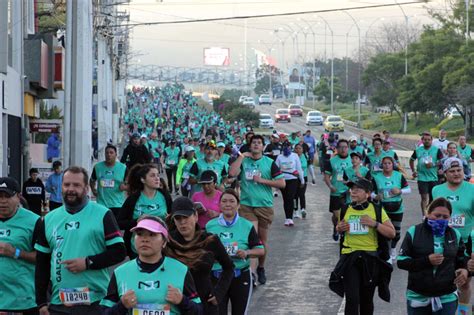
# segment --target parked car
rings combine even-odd
[[[274,121],[271,116],[270,114],[260,114],[259,120],[260,122],[259,127],[262,128],[273,128],[274,126]]]
[[[291,117],[290,113],[288,109],[277,109],[275,115],[275,122],[277,123],[282,121],[291,122]]]
[[[263,104],[272,105],[272,97],[271,99],[270,95],[266,94],[262,94],[262,96],[261,94],[258,100],[260,106],[261,105],[265,105]]]
[[[334,131],[338,131],[343,132],[344,130],[345,125],[340,116],[333,115],[329,115],[324,122],[324,124],[323,125],[326,132]]]
[[[248,96],[244,95],[243,95],[239,97],[239,103],[242,104],[243,102]]]
[[[323,122],[324,120],[322,116],[321,112],[317,111],[309,111],[306,116],[306,125],[309,125],[307,126],[314,124],[319,125],[323,125]]]
[[[246,97],[242,104],[245,106],[247,106],[251,108],[252,109],[256,108],[255,107],[255,102],[253,98],[251,97]]]
[[[300,105],[296,104],[290,104],[288,107],[290,115],[293,116],[298,116],[302,117],[303,115],[303,111]]]

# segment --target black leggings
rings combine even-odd
[[[307,177],[305,177],[304,180],[305,180],[305,184],[302,186],[301,187],[299,180],[298,182],[297,195],[296,193],[294,208],[296,211],[298,208],[298,202],[300,205],[300,209],[306,209],[306,200],[305,196],[307,185]]]
[[[362,259],[356,259],[352,265],[345,270],[343,280],[345,297],[346,299],[345,310],[344,315],[372,315],[374,311],[373,297],[375,292],[375,286],[373,285],[365,284],[362,278],[362,275],[368,272],[363,270],[364,266]]]
[[[228,305],[230,299],[232,311],[231,315],[242,315],[247,314],[247,308],[250,303],[250,299],[252,294],[252,289],[251,272],[247,270],[243,271],[239,277],[234,277],[228,290],[223,296],[221,303],[219,305],[219,311],[220,315],[227,315]],[[215,285],[218,280],[213,275],[212,280]]]
[[[171,168],[166,168],[166,171],[168,188],[171,193],[174,191],[178,191],[178,187],[176,187],[176,176],[177,168],[178,167],[174,166]],[[175,190],[173,190],[173,187],[175,187]]]
[[[396,232],[396,236],[391,240],[391,249],[396,248],[396,246],[398,242],[400,239],[401,229],[401,225],[403,217],[403,213],[399,213],[395,214],[393,213],[387,212],[387,214],[391,221],[394,227]]]
[[[284,203],[284,208],[286,219],[292,219],[293,217],[294,205],[294,200],[296,196],[298,188],[299,183],[299,179],[292,179],[290,180],[285,180],[286,184],[285,188],[281,189],[283,199]]]

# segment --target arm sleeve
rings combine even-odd
[[[417,154],[416,150],[414,150],[412,155],[411,155],[410,159],[414,161],[415,160],[417,159]]]
[[[45,187],[42,181],[40,181],[41,189],[42,187],[41,199],[44,204],[46,200],[46,194]]]
[[[349,179],[345,170],[343,170],[343,179],[344,181],[348,181]]]
[[[93,181],[96,181],[97,180],[96,169],[94,166],[90,179]]]
[[[103,315],[125,315],[129,312],[124,306],[121,301],[119,296],[118,289],[116,281],[115,273],[113,273],[110,280],[107,291],[107,295],[105,297],[101,302],[102,312]]]
[[[112,212],[108,211],[105,215],[103,219],[104,229],[104,234],[106,246],[106,250],[99,254],[93,256],[89,256],[90,264],[88,268],[92,270],[97,270],[106,268],[114,265],[124,260],[126,255],[126,251],[120,231]]]
[[[372,181],[372,176],[370,172],[368,171],[365,177],[367,180]]]
[[[21,193],[23,197],[26,197],[27,193],[26,192],[27,181],[26,180],[23,184],[22,191],[22,193]]]
[[[378,193],[378,187],[377,187],[375,179],[372,178],[372,182],[373,192],[376,196]]]
[[[463,268],[465,268],[466,270],[468,260],[470,259],[470,256],[467,256],[466,253],[466,247],[462,239],[460,237],[459,242],[458,249],[456,259],[456,269]],[[457,232],[456,235],[457,233],[459,237],[459,235]]]
[[[394,153],[394,159],[397,163],[399,161],[399,157],[398,157],[397,153]]]
[[[192,177],[197,177],[197,176],[199,172],[198,165],[197,167],[197,162],[194,162],[190,169],[189,173],[192,175],[194,176]]]
[[[181,313],[189,315],[203,315],[203,310],[202,305],[197,292],[193,278],[189,271],[188,271],[185,277],[185,280],[183,288],[183,299],[179,305],[177,305]]]
[[[411,193],[411,188],[408,183],[405,177],[402,174],[401,181],[401,189],[402,195],[406,195]]]
[[[330,162],[330,159],[328,159],[323,162],[324,163],[326,164],[324,166],[325,174],[329,175],[333,175],[332,174],[333,171],[332,166]]]
[[[126,163],[129,153],[128,152],[128,147],[126,147],[124,151],[120,160],[121,163]]]
[[[440,160],[444,157],[444,156],[441,150],[439,148],[437,151],[437,159]]]
[[[221,303],[225,294],[228,290],[234,275],[234,265],[231,259],[228,255],[223,245],[218,237],[214,236],[214,244],[213,248],[214,254],[216,259],[222,267],[223,272],[221,274],[218,281],[214,287],[213,294],[217,299],[219,303]]]
[[[248,237],[248,241],[249,247],[250,249],[258,247],[259,248],[264,248],[263,245],[263,244],[259,238],[257,233],[254,227],[252,226],[249,233]]]
[[[137,201],[135,196],[131,195],[126,199],[119,212],[117,219],[119,228],[126,231],[130,230],[132,227],[136,226],[136,220],[133,219],[133,212],[136,201]]]
[[[428,268],[433,268],[429,260],[428,256],[421,257],[416,259],[412,258],[413,253],[412,252],[413,248],[412,243],[412,238],[411,234],[407,231],[406,235],[400,249],[400,253],[397,259],[397,264],[398,268],[414,272],[421,271]]]
[[[37,222],[38,226],[37,243],[34,248],[37,249],[36,259],[35,276],[35,280],[36,302],[39,308],[47,303],[47,296],[48,286],[50,279],[51,255],[51,251],[47,242],[45,232],[45,228],[44,221],[41,219]]]
[[[272,178],[274,178],[282,174],[281,170],[280,169],[273,160],[271,167],[271,174]]]

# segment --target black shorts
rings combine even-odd
[[[432,189],[439,183],[436,181],[431,181],[427,182],[423,181],[417,181],[419,193],[420,195],[424,194],[428,194],[431,195]]]
[[[344,207],[346,206],[346,194],[341,195],[343,196],[330,196],[329,212],[338,211],[339,211]]]

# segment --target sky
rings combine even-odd
[[[346,14],[341,9],[388,4],[395,4],[397,0],[167,0],[131,0],[130,4],[122,7],[130,13],[130,23],[175,21],[182,20],[289,13],[294,12],[319,11],[319,12],[300,15],[230,20],[223,21],[145,26],[135,26],[131,33],[131,47],[134,54],[131,64],[189,67],[205,67],[203,63],[203,50],[207,47],[224,47],[230,49],[230,69],[243,69],[256,63],[254,49],[271,55],[279,65],[295,63],[294,59],[309,60],[314,56],[331,58],[331,44],[334,40],[334,56],[341,58],[347,54],[352,57],[356,56],[359,39],[359,31],[362,45],[377,39],[378,30],[384,23],[405,23],[405,16],[399,6],[348,10]],[[428,8],[441,12],[446,12],[445,0],[434,0],[427,3],[401,5],[411,25],[435,24],[428,13]],[[398,0],[398,3],[415,2],[417,0]],[[297,32],[294,45],[292,38],[293,32]],[[321,12],[325,10],[336,10],[331,12]],[[284,42],[282,46],[280,39]]]

